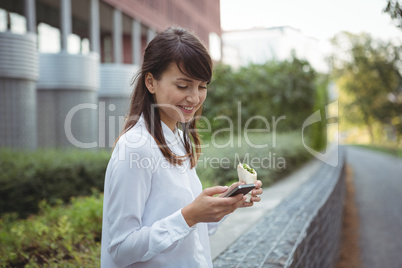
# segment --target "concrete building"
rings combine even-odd
[[[301,31],[290,26],[279,26],[281,27],[261,28],[255,28],[244,30],[237,30],[222,32],[223,56],[222,61],[235,67],[243,66],[250,63],[261,64],[269,60],[284,60],[290,58],[293,50],[297,57],[306,59],[317,71],[327,71],[327,66],[324,60],[321,45],[318,39],[304,35]]]
[[[82,148],[111,147],[120,130],[131,92],[131,81],[140,64],[143,52],[147,44],[157,33],[172,25],[189,28],[209,47],[210,39],[219,44],[221,34],[219,0],[5,0],[0,3],[0,147],[24,148],[76,146]],[[218,57],[221,53],[212,53]]]

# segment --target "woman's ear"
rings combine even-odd
[[[156,81],[153,76],[149,71],[145,76],[145,85],[150,93],[153,94],[155,94],[155,87]]]

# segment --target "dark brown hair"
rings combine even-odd
[[[146,87],[145,82],[145,76],[149,71],[157,81],[160,79],[163,73],[171,63],[176,63],[180,71],[185,75],[195,80],[211,82],[212,73],[212,60],[206,48],[195,35],[182,28],[176,27],[171,27],[157,35],[146,47],[141,68],[139,72],[133,80],[134,92],[132,95],[127,120],[120,136],[133,127],[138,121],[141,114],[143,115],[148,132],[151,134],[165,158],[171,163],[175,165],[182,165],[183,161],[188,157],[191,163],[191,169],[195,166],[201,151],[200,145],[201,141],[197,129],[197,117],[201,115],[202,107],[195,113],[195,118],[187,123],[178,123],[184,134],[184,144],[186,152],[185,156],[179,156],[173,153],[167,145],[163,134],[160,115],[157,107],[154,112],[151,110],[155,103],[153,96]]]

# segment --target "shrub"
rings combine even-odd
[[[95,152],[90,151],[67,150],[63,151],[44,149],[33,151],[15,151],[3,149],[0,152],[0,194],[1,198],[0,209],[0,215],[7,212],[16,212],[19,217],[27,217],[29,214],[38,212],[38,205],[41,200],[46,200],[50,204],[55,204],[56,200],[61,200],[66,202],[73,196],[87,195],[91,194],[91,189],[94,188],[103,191],[104,176],[108,161],[110,157],[110,152],[102,151]]]
[[[103,200],[102,196],[99,192],[95,191],[90,197],[71,198],[71,205],[62,205],[60,199],[57,205],[51,207],[48,203],[44,201],[40,203],[39,215],[29,217],[28,219],[16,220],[16,214],[6,214],[0,221],[0,267],[100,267],[100,246],[102,222],[102,204]]]
[[[216,130],[229,127],[227,120],[212,120],[214,117],[223,116],[230,118],[233,122],[245,122],[253,116],[259,115],[269,120],[274,116],[278,118],[285,115],[287,119],[280,122],[280,131],[290,131],[300,129],[303,123],[312,112],[316,101],[316,94],[317,86],[316,84],[317,74],[308,62],[293,56],[291,59],[283,61],[269,61],[264,64],[253,64],[243,67],[238,70],[233,70],[228,65],[218,64],[214,69],[214,73],[213,80],[208,89],[208,94],[204,106],[204,114],[209,120],[212,126],[212,130]],[[264,127],[264,123],[261,119],[251,122],[250,127]],[[241,110],[237,107],[241,101]],[[237,132],[237,128],[233,129]]]
[[[41,201],[46,200],[49,205],[55,205],[57,200],[67,202],[74,196],[83,196],[91,194],[92,188],[103,192],[104,176],[108,161],[110,157],[110,152],[101,151],[96,153],[92,152],[71,150],[66,151],[46,150],[42,149],[34,152],[4,150],[0,151],[0,192],[1,198],[0,215],[9,212],[15,212],[18,217],[25,217],[37,212]],[[210,144],[204,150],[196,169],[205,188],[219,184],[229,184],[237,180],[236,166],[239,161],[244,161],[258,169],[259,179],[267,186],[284,175],[290,173],[309,158],[301,143],[301,138],[297,132],[277,134],[275,147],[272,143],[273,138],[272,134],[249,134],[248,137],[253,144],[269,144],[268,148],[256,149],[247,144],[245,137],[241,137],[239,146],[238,136],[232,137],[233,144],[220,149],[219,146],[228,142],[230,136],[223,136],[215,137],[209,141],[205,141],[205,145]],[[250,161],[254,160],[263,160],[263,166],[260,168]],[[285,167],[278,165],[281,157],[285,160]],[[228,163],[219,163],[223,160]]]
[[[0,221],[0,267],[100,267],[100,247],[102,223],[102,194],[97,190],[92,190],[92,195],[85,197],[71,197],[69,205],[64,204],[64,200],[51,197],[53,206],[47,201],[41,201],[38,206],[39,210],[38,215],[32,215],[26,219],[18,219],[18,213],[5,213]],[[290,133],[280,133],[275,137],[271,134],[251,134],[238,140],[238,136],[230,137],[220,137],[204,143],[210,147],[204,149],[197,170],[204,187],[208,187],[216,185],[227,185],[238,180],[236,168],[238,161],[245,161],[257,170],[259,179],[263,181],[264,187],[268,187],[273,182],[294,170],[308,159],[309,155],[303,147],[299,133],[294,132]],[[84,156],[89,157],[85,152],[78,153],[74,152],[75,157],[82,160]],[[268,144],[267,148],[256,149],[248,143],[259,145]],[[229,142],[233,142],[232,146],[225,146],[219,148],[213,144],[221,145]],[[279,158],[284,158],[285,166],[276,164]],[[53,155],[55,159],[62,157]],[[98,163],[98,168],[104,168]],[[64,161],[57,161],[60,165]],[[103,186],[103,174],[101,180]]]
[[[302,142],[301,135],[295,131],[288,133],[277,133],[275,137],[271,134],[252,133],[247,135],[247,139],[243,135],[239,141],[238,136],[228,137],[219,137],[203,144],[209,147],[204,149],[197,165],[197,172],[202,182],[204,187],[216,185],[228,185],[235,181],[238,181],[237,170],[236,168],[239,161],[249,164],[253,168],[255,168],[258,174],[258,179],[263,182],[265,188],[285,175],[290,173],[296,169],[302,164],[309,160],[311,156],[304,148]],[[255,145],[263,145],[267,145],[266,148],[255,148]],[[214,145],[214,143],[223,147],[222,149]]]

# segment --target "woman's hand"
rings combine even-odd
[[[250,202],[242,202],[244,203],[240,206],[243,207],[249,207],[253,206],[254,202],[259,202],[261,199],[260,195],[263,193],[263,189],[261,188],[262,186],[262,182],[259,180],[257,180],[256,184],[255,182],[256,188],[254,189],[250,192],[252,196],[250,200]]]
[[[213,196],[219,194],[220,196],[228,190],[228,186],[214,186],[216,187],[207,188],[191,203],[182,209],[182,214],[187,223],[190,227],[200,222],[217,222],[221,220],[224,216],[231,213],[239,207],[243,206],[244,201],[247,200],[245,196],[240,194],[232,197],[223,198],[215,197]]]
[[[261,195],[263,193],[262,184],[263,183],[259,180],[256,181],[255,186],[257,187],[250,192],[252,196],[249,203],[244,201],[240,207],[249,207],[253,206],[254,202],[258,202],[262,199],[258,196]],[[237,182],[235,183],[234,183],[230,186],[228,191],[227,192],[238,186],[238,185],[245,184],[244,182]],[[226,193],[226,192],[220,195],[218,196],[223,197]]]

